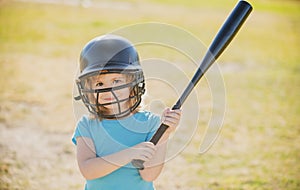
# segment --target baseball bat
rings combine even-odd
[[[182,105],[198,82],[209,68],[222,53],[232,40],[249,15],[253,8],[248,2],[241,0],[237,4],[228,17],[217,34],[209,47],[209,48],[201,62],[199,67],[193,77],[184,91],[176,103],[171,110],[180,109]],[[151,142],[156,145],[166,130],[167,130],[168,126],[162,123],[150,141]],[[144,169],[143,160],[138,160],[136,159],[132,161],[133,166],[139,169]]]

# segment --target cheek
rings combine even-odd
[[[116,92],[123,98],[125,98],[129,97],[130,93],[130,89],[126,88],[128,89],[123,89],[118,91],[120,92]]]

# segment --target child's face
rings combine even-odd
[[[93,89],[100,89],[111,88],[127,84],[127,83],[131,81],[128,81],[128,77],[125,76],[127,75],[116,73],[112,73],[108,74],[103,74],[92,77],[91,84]],[[113,94],[112,91],[111,91],[99,93],[98,102],[100,104],[104,104],[108,103],[115,102],[118,100],[122,100],[128,98],[130,94],[130,90],[128,86],[127,88],[123,88],[118,90],[113,90]],[[118,104],[111,104],[109,105],[103,106],[108,109],[114,114],[114,110],[118,111]],[[128,106],[128,101],[125,101],[120,104],[122,110],[123,109],[127,109],[129,105]],[[96,100],[97,93],[95,93],[95,98]]]

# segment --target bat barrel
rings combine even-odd
[[[244,1],[239,1],[237,5],[235,7],[222,26],[222,27],[217,34],[209,48],[209,53],[213,55],[215,59],[216,60],[221,54],[232,40],[248,17],[251,12],[253,8],[252,7],[248,2]]]
[[[182,105],[198,82],[203,76],[204,74],[215,61],[221,54],[229,44],[237,33],[240,28],[243,24],[252,10],[252,6],[248,2],[240,0],[224,23],[214,39],[208,50],[200,64],[200,65],[193,77],[184,91],[181,96],[173,107],[172,109],[180,109]]]

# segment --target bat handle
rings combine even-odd
[[[153,136],[150,141],[151,142],[155,145],[156,145],[162,136],[169,126],[162,123],[159,128]],[[138,169],[143,170],[144,168],[144,162],[143,160],[135,159],[133,160],[131,161],[133,162],[131,162],[134,167]]]
[[[168,128],[169,126],[162,123],[156,132],[153,136],[150,141],[151,142],[155,145],[156,145],[164,133]],[[143,160],[135,159],[133,160],[131,161],[133,162],[131,162],[134,167],[138,169],[143,170],[144,168],[144,162]],[[181,105],[180,101],[178,101],[172,108],[172,110],[179,109],[180,109]]]

